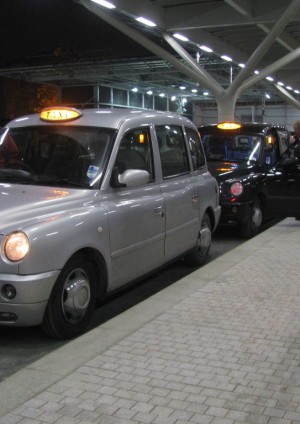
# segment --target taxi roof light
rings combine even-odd
[[[40,112],[40,116],[41,120],[49,122],[64,122],[72,120],[77,119],[82,115],[80,111],[74,108],[64,107],[47,107],[49,108],[45,108]]]
[[[227,121],[225,122],[221,122],[217,124],[217,128],[224,130],[233,130],[241,128],[241,124],[234,122]]]

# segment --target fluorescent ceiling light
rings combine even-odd
[[[191,90],[193,93],[197,93],[197,88],[196,90],[195,88]]]
[[[181,89],[179,90],[185,90],[186,88],[186,87],[182,85],[183,86],[178,87]]]
[[[137,89],[139,88],[136,87],[132,88],[133,93],[134,92],[137,92],[139,90]]]
[[[284,83],[280,81],[277,83],[279,86],[284,86]]]
[[[151,27],[155,27],[156,25],[153,21],[146,19],[148,18],[141,17],[136,18],[137,21],[144,24],[145,25]]]
[[[246,67],[245,66],[245,64],[244,63],[240,63],[238,66],[242,68]]]
[[[300,93],[300,91],[298,90],[294,90],[295,93],[298,94]]]
[[[265,78],[270,81],[274,81],[275,80],[271,77],[269,76]]]
[[[90,0],[96,3],[109,9],[113,9],[117,7],[116,6],[109,2],[105,0]]]
[[[202,45],[198,47],[202,50],[210,53],[214,51],[213,50],[207,46],[203,45]]]
[[[254,71],[255,74],[259,74],[259,71],[257,70]]]
[[[175,101],[176,100],[176,96],[172,96],[171,99],[171,101]]]
[[[269,99],[272,97],[267,93],[266,92],[265,96],[268,100]]]
[[[232,58],[226,55],[223,55],[220,57],[226,61],[232,61]]]
[[[293,90],[291,86],[286,86],[286,89],[291,90]]]
[[[182,41],[189,41],[189,39],[183,35],[178,33],[173,34],[174,37]]]
[[[153,91],[152,90],[148,90],[147,93],[148,95],[152,95],[153,93]]]
[[[160,97],[164,97],[166,95],[164,93],[160,93],[159,95]]]
[[[209,96],[209,92],[205,91],[204,93],[203,91],[203,95],[207,96],[208,94]]]

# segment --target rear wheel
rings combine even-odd
[[[244,238],[250,238],[254,236],[258,233],[261,228],[263,221],[263,214],[262,205],[260,200],[257,196],[253,201],[250,207],[249,214],[246,223],[241,224],[241,233]]]
[[[192,266],[200,266],[204,264],[207,260],[209,254],[211,243],[212,235],[211,226],[211,222],[209,217],[207,213],[205,213],[202,220],[201,225],[200,231],[199,231],[197,239],[197,243],[194,249],[190,253],[186,255],[185,259],[187,263]]]
[[[49,300],[42,325],[42,329],[49,335],[55,338],[62,339],[66,339],[76,336],[84,331],[87,327],[91,319],[94,310],[96,299],[96,282],[95,273],[92,262],[84,255],[78,254],[69,260],[61,272],[54,287]]]

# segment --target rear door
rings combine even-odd
[[[165,253],[166,261],[178,256],[195,246],[199,229],[199,201],[200,181],[191,171],[191,166],[182,127],[174,125],[155,126],[159,148],[162,167],[163,180],[161,184],[161,190],[165,203],[166,227]]]

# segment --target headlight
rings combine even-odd
[[[14,262],[23,259],[29,251],[30,247],[30,244],[28,238],[25,233],[18,231],[19,232],[14,232],[8,235],[5,240],[4,243],[4,252],[6,256],[9,260]]]
[[[230,188],[230,193],[234,196],[240,196],[243,192],[243,184],[239,182],[236,182],[232,184]]]

